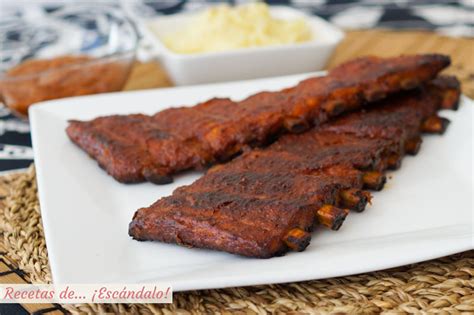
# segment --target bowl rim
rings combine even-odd
[[[75,57],[88,56],[87,54],[73,53],[56,55],[49,58],[27,58],[16,65],[3,72],[0,72],[0,82],[18,81],[32,78],[60,70],[69,69],[97,64],[105,62],[109,62],[115,59],[119,60],[122,58],[131,58],[133,63],[140,41],[140,33],[136,24],[136,23],[123,12],[120,17],[131,27],[133,34],[133,41],[132,48],[125,50],[107,53],[99,57],[92,57],[88,60],[73,62],[62,66],[44,70],[38,72],[21,75],[8,75],[8,71],[28,61],[39,60],[51,60],[60,57],[70,56]],[[94,4],[86,3],[72,3],[49,14],[54,17],[57,17],[70,11],[98,9],[103,10],[107,9],[106,12],[116,14],[120,12],[120,8],[114,7],[105,3],[99,3]]]
[[[173,51],[166,46],[160,37],[151,30],[150,25],[152,22],[159,23],[159,19],[171,19],[180,16],[188,18],[211,7],[217,5],[213,5],[193,11],[187,11],[169,15],[158,16],[145,20],[139,20],[138,22],[146,36],[157,49],[158,54],[175,59],[198,59],[212,57],[225,57],[237,55],[246,55],[273,52],[277,50],[289,50],[311,48],[315,48],[330,45],[338,45],[346,36],[344,31],[335,25],[316,15],[308,14],[306,11],[283,5],[268,5],[270,11],[284,11],[297,14],[311,22],[319,23],[335,35],[333,39],[323,42],[319,41],[317,37],[304,42],[295,43],[277,44],[265,46],[248,47],[218,51],[213,51],[193,53],[178,53]]]
[[[5,72],[0,74],[0,82],[9,82],[18,81],[36,78],[36,77],[47,74],[66,69],[71,69],[103,63],[107,63],[115,60],[119,60],[123,58],[132,58],[131,63],[135,56],[135,48],[134,50],[130,50],[112,53],[96,58],[92,57],[88,60],[74,62],[57,67],[55,67],[41,71],[27,74],[19,75],[9,75]],[[73,57],[77,57],[88,56],[86,55],[75,55],[72,54],[68,55],[64,55],[48,58],[28,59],[23,62],[31,60],[51,60],[60,57],[68,56]],[[15,66],[9,69],[15,68]],[[22,63],[18,64],[21,65]],[[1,95],[1,89],[0,92]]]

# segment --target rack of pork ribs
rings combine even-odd
[[[329,72],[327,76],[312,78],[303,81],[294,87],[275,92],[261,92],[238,102],[227,99],[212,99],[194,106],[168,109],[151,116],[141,114],[100,117],[90,121],[70,121],[67,131],[69,138],[97,161],[99,165],[117,180],[126,183],[145,181],[162,184],[171,182],[173,173],[189,169],[200,169],[216,163],[226,161],[238,155],[250,147],[257,147],[266,145],[285,133],[299,133],[313,126],[317,126],[342,113],[361,108],[368,102],[376,101],[400,90],[410,90],[433,78],[450,63],[449,57],[434,54],[388,58],[364,57],[343,64]]]
[[[361,212],[372,198],[368,190],[381,190],[385,182],[384,170],[398,168],[404,154],[417,154],[421,143],[420,133],[443,133],[449,121],[436,115],[439,108],[456,109],[460,91],[458,81],[451,77],[439,77],[413,91],[401,93],[370,105],[366,109],[346,115],[299,135],[290,134],[284,136],[266,148],[248,151],[228,163],[215,166],[193,184],[176,189],[171,196],[160,199],[149,207],[137,210],[129,227],[129,235],[138,240],[154,240],[194,247],[213,249],[252,257],[265,258],[281,255],[290,250],[302,251],[309,245],[312,230],[320,224],[337,231],[350,210]]]

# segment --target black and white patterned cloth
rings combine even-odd
[[[415,0],[399,0],[395,1],[373,0],[268,0],[265,2],[275,5],[288,5],[322,17],[344,29],[388,28],[393,29],[420,29],[431,30],[452,36],[461,36],[474,37],[474,0],[463,0],[457,1],[443,0],[437,1]],[[28,167],[33,159],[28,122],[15,117],[5,108],[0,106],[0,172]],[[154,15],[171,14],[186,10],[194,10],[218,3],[241,4],[249,1],[230,0],[226,1],[207,0],[96,0],[102,4],[120,8],[130,12],[132,16],[144,16],[149,17]],[[47,15],[71,3],[78,4],[79,0],[61,0],[57,1],[45,0],[5,0],[0,2],[0,45],[9,40],[15,40],[14,36],[7,36],[3,30],[8,27],[10,31],[13,24],[21,25],[21,21],[25,16],[33,17]],[[50,42],[55,40],[54,30],[33,29],[32,39],[37,41],[39,49]],[[0,60],[0,66],[5,67],[5,61]],[[5,6],[10,7],[6,11]]]

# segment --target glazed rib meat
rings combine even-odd
[[[183,107],[167,109],[151,116],[139,114],[131,115],[99,117],[90,121],[70,121],[67,131],[69,138],[90,155],[103,168],[118,181],[126,183],[146,181],[162,184],[171,182],[174,173],[188,169],[201,169],[217,162],[225,161],[239,154],[247,147],[256,147],[268,144],[283,133],[299,133],[314,125],[318,125],[339,114],[362,107],[369,101],[373,102],[400,90],[412,89],[433,78],[450,63],[449,57],[435,54],[407,56],[385,59],[373,57],[360,58],[343,64],[329,72],[327,76],[304,80],[294,87],[275,92],[261,92],[238,102],[227,99],[212,99],[192,107]]]
[[[371,198],[369,190],[381,190],[385,182],[384,170],[398,168],[403,154],[417,154],[421,142],[420,133],[443,133],[449,121],[436,115],[440,108],[456,108],[459,96],[459,85],[455,79],[442,76],[419,89],[390,97],[370,106],[365,110],[352,113],[299,135],[285,135],[268,147],[247,152],[225,164],[215,166],[193,184],[176,189],[171,196],[160,199],[149,207],[137,210],[129,227],[129,233],[135,240],[151,240],[217,250],[253,257],[267,258],[283,254],[289,250],[303,251],[310,242],[310,233],[316,226],[321,225],[337,230],[350,210],[362,211]]]

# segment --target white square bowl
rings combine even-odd
[[[310,16],[300,11],[285,6],[270,6],[271,15],[278,18],[287,19],[304,18],[310,26],[314,38],[307,42],[302,43],[268,46],[225,51],[188,54],[175,53],[166,47],[160,38],[183,27],[195,13],[185,13],[167,16],[162,16],[145,21],[139,21],[142,30],[152,44],[155,51],[173,81],[177,85],[187,85],[258,78],[309,72],[323,69],[327,61],[336,47],[344,37],[344,33],[334,26],[321,18],[314,16]]]

